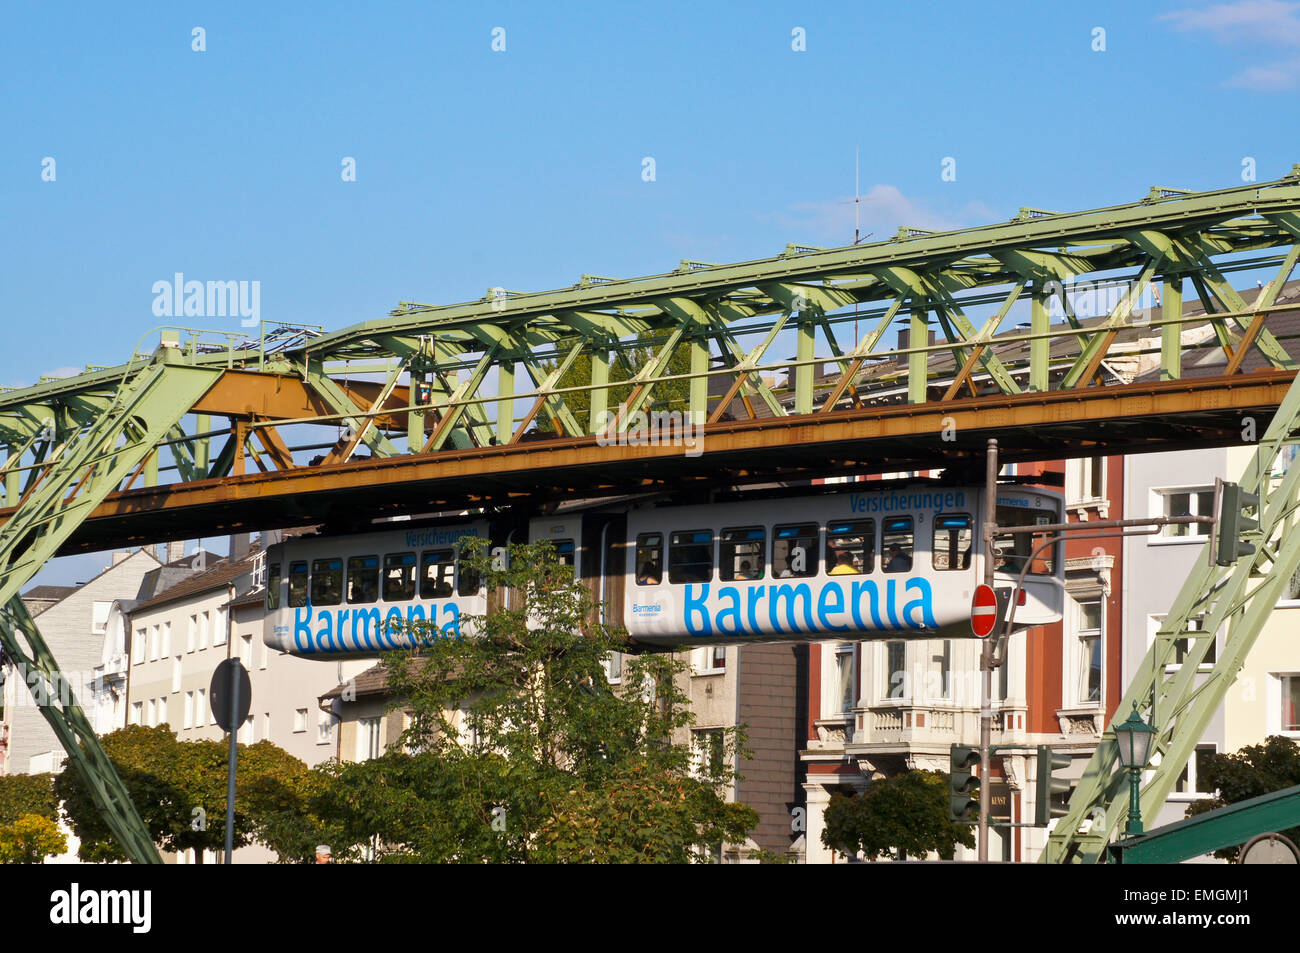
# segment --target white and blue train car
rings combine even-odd
[[[488,538],[487,520],[431,526],[406,526],[395,522],[391,528],[359,534],[294,537],[267,549],[267,613],[264,639],[270,647],[295,655],[325,658],[376,656],[383,652],[417,647],[416,630],[443,635],[459,634],[462,616],[487,612],[489,597],[479,577],[461,565],[460,544],[465,537]]]
[[[495,549],[524,536],[531,542],[547,540],[602,606],[602,622],[625,626],[633,643],[656,648],[715,643],[832,639],[970,637],[970,597],[985,575],[982,538],[983,487],[920,483],[904,485],[857,483],[824,493],[699,505],[626,505],[532,517],[508,533],[484,519],[425,526],[400,524],[362,534],[294,537],[268,550],[268,609],[265,639],[273,649],[309,657],[375,656],[385,651],[417,647],[411,623],[422,623],[425,636],[459,635],[463,616],[483,614],[509,601],[507,593],[490,593],[478,577],[462,567],[458,548],[464,537],[480,537]],[[1009,589],[1026,569],[1015,621],[1018,629],[1060,621],[1064,599],[1062,543],[1038,549],[1042,534],[1022,533],[998,537],[994,585]],[[1033,487],[1003,486],[997,490],[996,517],[999,526],[1042,526],[1063,521],[1062,495]]]
[[[969,637],[972,590],[983,581],[982,523],[984,488],[924,484],[874,489],[860,482],[836,493],[776,500],[634,510],[628,514],[623,623],[633,641],[651,645],[814,639]],[[1029,559],[1041,537],[1026,533],[1000,537],[994,585],[1011,589],[1028,559],[1029,569],[1015,620],[1018,628],[1059,621],[1063,606],[1063,569],[1059,542]],[[999,526],[1054,524],[1062,521],[1062,496],[1049,491],[1009,486],[998,489],[996,519]]]

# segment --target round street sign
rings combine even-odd
[[[993,588],[987,585],[982,584],[977,586],[972,597],[971,616],[971,627],[974,635],[981,638],[986,638],[991,634],[995,627],[998,615],[996,594]]]
[[[217,667],[210,684],[210,692],[211,708],[217,724],[225,731],[232,732],[245,722],[251,708],[251,684],[249,675],[238,658],[223,660]],[[232,699],[232,669],[237,673],[238,693],[237,699]]]

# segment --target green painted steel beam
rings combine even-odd
[[[1119,841],[1109,847],[1111,859],[1124,864],[1167,864],[1178,863],[1228,847],[1242,845],[1258,834],[1283,831],[1300,825],[1300,785],[1229,805]]]

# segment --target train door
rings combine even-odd
[[[580,550],[581,558],[581,580],[591,593],[595,606],[588,624],[597,625],[603,620],[606,625],[617,626],[622,624],[622,605],[626,555],[626,516],[622,514],[591,513],[584,515]],[[601,603],[605,604],[605,611],[601,612]]]

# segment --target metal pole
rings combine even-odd
[[[977,849],[980,863],[988,860],[989,821],[991,805],[990,754],[992,719],[991,707],[994,637],[984,639],[980,663],[982,679],[980,718],[980,786]],[[983,519],[985,543],[984,584],[992,587],[994,583],[995,562],[994,539],[997,481],[999,471],[997,439],[989,439],[987,444],[985,510]]]
[[[232,722],[229,734],[228,779],[225,836],[225,864],[229,866],[232,862],[233,845],[237,760],[237,726]],[[241,666],[236,664],[231,666],[231,719],[240,712],[240,701],[239,697]]]

